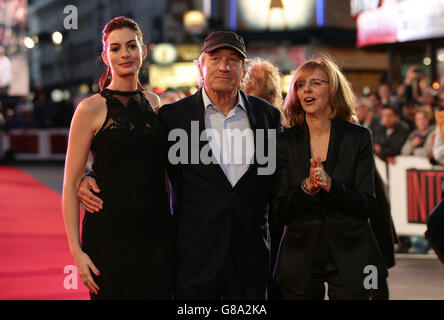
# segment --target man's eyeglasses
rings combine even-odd
[[[328,81],[320,79],[311,79],[309,82],[310,88],[315,89],[319,87],[324,83],[328,83]],[[296,89],[298,90],[304,88],[307,82],[303,80],[300,80],[296,82]]]

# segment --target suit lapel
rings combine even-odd
[[[296,157],[299,158],[300,162],[302,165],[308,178],[310,167],[310,160],[311,156],[310,143],[310,139],[308,126],[305,120],[304,120],[303,125],[299,129],[295,131],[295,138],[296,148],[294,148],[294,152],[296,153]]]
[[[248,171],[252,169],[252,167],[257,165],[256,160],[257,145],[256,144],[257,139],[256,135],[257,133],[257,129],[264,129],[263,116],[263,115],[259,113],[256,109],[256,108],[250,101],[248,96],[242,91],[240,91],[241,93],[242,99],[244,100],[247,112],[247,116],[250,124],[251,129],[253,133],[254,147],[254,157],[253,162],[250,166]],[[264,147],[266,148],[267,144],[266,134],[265,136]]]
[[[342,140],[343,134],[342,126],[340,121],[336,120],[332,120],[331,125],[331,130],[328,150],[326,168],[325,168],[329,176],[332,177],[334,172],[333,172],[335,167],[339,152],[339,147]]]

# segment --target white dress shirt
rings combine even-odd
[[[206,132],[213,155],[216,159],[227,178],[233,187],[247,171],[254,158],[254,135],[249,122],[246,106],[239,91],[238,94],[238,103],[226,116],[212,103],[204,88],[202,88],[202,93],[205,110],[204,116]]]

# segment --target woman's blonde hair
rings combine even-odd
[[[417,113],[423,113],[428,120],[429,122],[433,121],[433,114],[430,110],[432,109],[428,106],[424,105],[415,110],[415,117]]]
[[[328,78],[329,102],[332,108],[330,119],[341,120],[345,120],[349,121],[355,114],[354,110],[356,103],[356,99],[349,82],[336,64],[330,56],[324,54],[320,54],[307,61],[302,64],[294,71],[289,90],[284,103],[284,109],[290,126],[297,125],[302,125],[305,117],[305,113],[298,98],[296,84],[301,77],[318,69],[324,71]]]

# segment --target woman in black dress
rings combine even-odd
[[[139,70],[147,54],[140,29],[136,22],[125,17],[117,17],[110,21],[103,30],[103,47],[102,58],[108,68],[99,81],[101,92],[82,101],[78,106],[72,121],[66,159],[63,194],[63,211],[70,248],[82,282],[89,288],[92,299],[170,299],[173,283],[174,268],[173,223],[170,213],[165,173],[167,154],[167,130],[152,109],[159,107],[159,99],[154,93],[144,92],[138,80]],[[93,170],[100,189],[100,195],[105,204],[97,213],[87,209],[85,213],[81,240],[79,233],[79,203],[77,197],[77,190],[82,177],[89,150],[94,154]]]
[[[337,66],[328,57],[322,56],[303,63],[294,73],[284,107],[292,127],[279,136],[277,145],[278,163],[278,186],[273,207],[278,220],[285,225],[275,273],[277,285],[282,288],[284,299],[324,299],[325,293],[324,282],[328,283],[328,295],[330,299],[370,299],[370,289],[376,288],[378,277],[387,277],[387,271],[369,223],[368,219],[375,207],[374,164],[371,134],[368,129],[347,121],[354,115],[354,96],[348,82]]]

